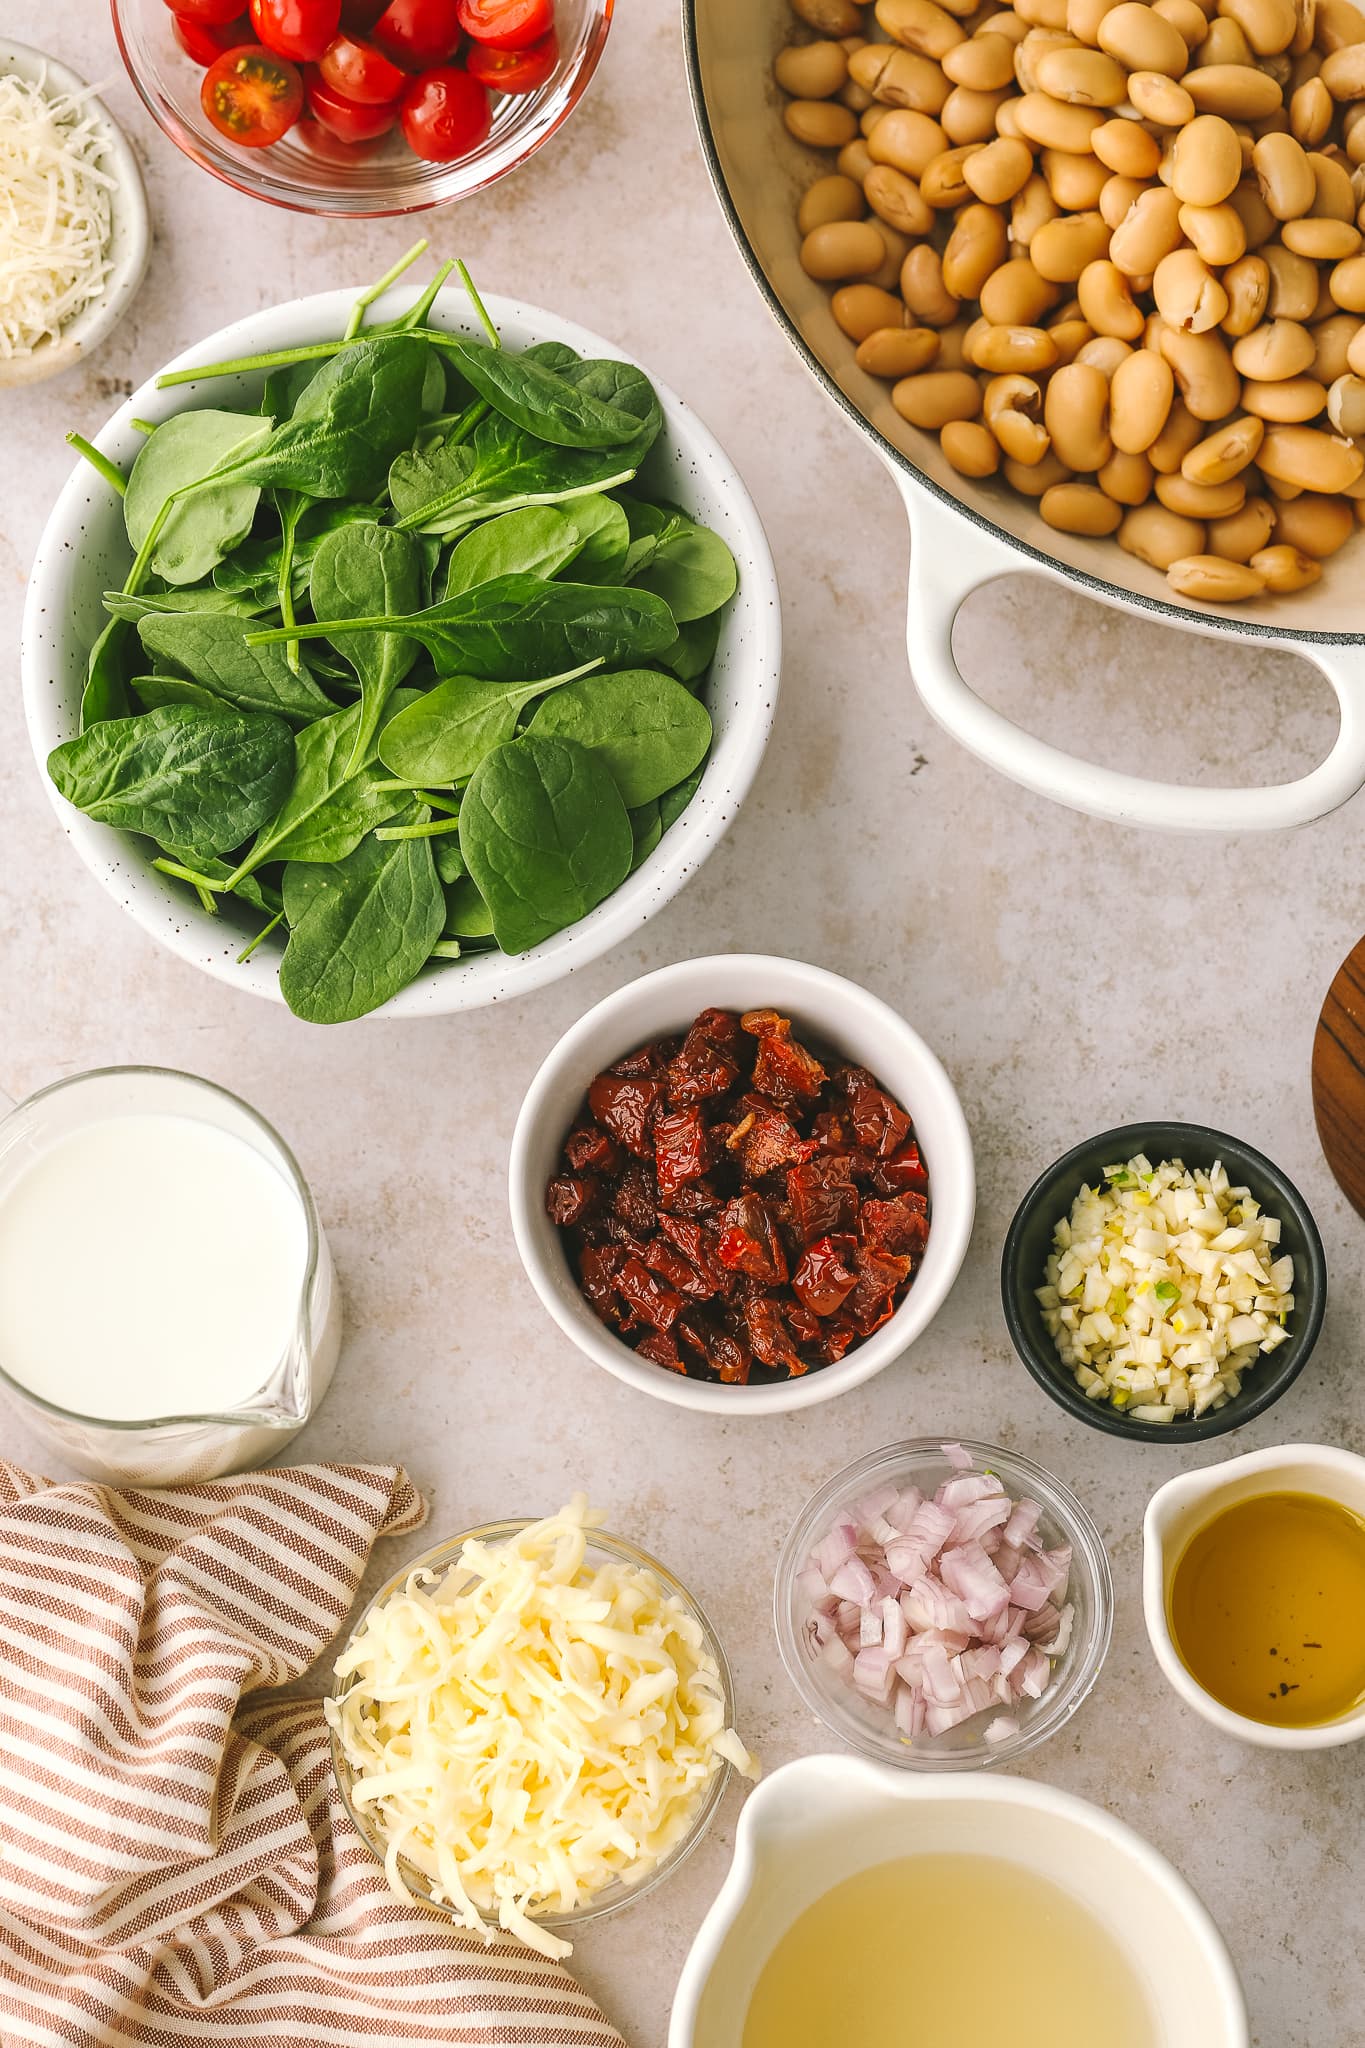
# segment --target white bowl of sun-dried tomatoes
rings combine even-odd
[[[559,1327],[586,1355],[631,1386],[681,1406],[733,1414],[769,1414],[826,1400],[871,1378],[923,1333],[950,1292],[967,1250],[976,1202],[972,1142],[954,1087],[936,1055],[894,1009],[853,982],[804,962],[753,955],[724,955],[679,963],[643,977],[600,1002],[562,1037],[531,1083],[512,1136],[509,1197],[516,1243],[532,1284]]]

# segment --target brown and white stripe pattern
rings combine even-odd
[[[564,1969],[503,1936],[488,1948],[429,1908],[395,1899],[334,1789],[327,1731],[315,1701],[246,1703],[244,1696],[298,1679],[345,1622],[376,1536],[417,1528],[426,1509],[406,1475],[390,1466],[317,1466],[265,1472],[161,1492],[116,1491],[89,1483],[49,1484],[0,1459],[0,2044],[16,2048],[346,2048],[372,2041],[396,2048],[625,2048],[620,2036]]]

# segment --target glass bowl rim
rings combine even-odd
[[[575,111],[597,70],[614,17],[615,0],[585,0],[587,34],[576,62],[564,66],[548,84],[545,121],[527,141],[516,144],[518,114],[504,135],[511,151],[507,160],[489,165],[465,183],[442,173],[456,174],[478,159],[467,158],[428,165],[431,175],[402,194],[366,189],[353,195],[353,204],[340,189],[330,200],[306,189],[291,190],[285,173],[269,184],[255,173],[254,158],[268,153],[243,149],[241,166],[212,140],[202,140],[177,111],[171,120],[161,102],[159,85],[144,78],[143,68],[134,61],[129,24],[141,0],[109,0],[111,22],[120,59],[136,94],[159,131],[192,163],[229,188],[266,205],[314,218],[351,220],[400,218],[454,204],[486,190],[525,165],[558,132]]]
[[[1111,1644],[1116,1605],[1112,1574],[1104,1541],[1090,1514],[1067,1484],[1021,1452],[971,1439],[936,1435],[902,1440],[867,1453],[835,1472],[804,1502],[783,1544],[774,1574],[773,1617],[783,1667],[803,1702],[826,1729],[859,1755],[903,1769],[939,1773],[999,1767],[1013,1763],[1046,1741],[1071,1719],[1097,1683]],[[1028,1487],[1073,1546],[1073,1559],[1082,1561],[1089,1612],[1070,1677],[1032,1704],[1033,1716],[1015,1735],[989,1745],[980,1737],[971,1751],[953,1754],[915,1749],[893,1732],[883,1735],[852,1720],[834,1719],[830,1695],[816,1682],[811,1661],[802,1655],[798,1627],[792,1620],[795,1581],[829,1514],[860,1494],[879,1476],[913,1482],[915,1469],[935,1460],[942,1465],[944,1443],[956,1442],[973,1457],[973,1470],[994,1469],[1012,1491],[1018,1482]]]
[[[735,1769],[728,1758],[720,1758],[683,1836],[636,1884],[620,1876],[595,1897],[567,1913],[530,1913],[535,1924],[553,1933],[565,1933],[620,1910],[661,1883],[684,1863],[711,1827]],[[667,1595],[678,1600],[701,1628],[707,1650],[715,1659],[724,1699],[727,1726],[735,1726],[734,1682],[723,1644],[705,1609],[685,1585],[649,1551],[604,1527],[586,1531],[588,1552],[595,1547],[620,1560],[653,1572]],[[345,1635],[348,1649],[379,1604],[404,1587],[414,1573],[457,1565],[466,1541],[503,1542],[550,1516],[504,1517],[467,1528],[436,1544],[398,1569],[372,1596]],[[381,1832],[352,1799],[353,1770],[342,1749],[338,1730],[328,1723],[334,1782],[354,1830],[382,1868],[385,1854]],[[425,1873],[400,1856],[400,1868],[415,1899],[452,1919],[455,1909],[429,1895]],[[340,1703],[355,1682],[334,1676],[328,1699]],[[503,1933],[496,1919],[479,1915],[492,1933]]]

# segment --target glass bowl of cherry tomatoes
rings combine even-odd
[[[517,168],[567,120],[593,75],[610,27],[614,0],[111,0],[115,31],[128,73],[155,120],[189,158],[241,192],[296,211],[355,218],[410,213],[470,195]]]

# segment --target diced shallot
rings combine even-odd
[[[992,1745],[1007,1741],[1022,1730],[1017,1708],[1044,1695],[1071,1640],[1074,1608],[1065,1599],[1073,1559],[1068,1544],[1047,1549],[1039,1529],[1044,1511],[1040,1501],[1013,1498],[994,1472],[977,1472],[962,1445],[941,1447],[952,1472],[930,1499],[914,1487],[879,1486],[840,1516],[816,1545],[795,1583],[808,1653],[854,1691],[869,1710],[889,1710],[899,1738],[909,1744],[943,1735],[990,1712],[982,1738]]]

